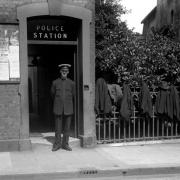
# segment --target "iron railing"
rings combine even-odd
[[[123,120],[118,112],[114,110],[110,115],[99,114],[96,118],[96,129],[97,143],[119,143],[123,142],[144,141],[153,140],[153,141],[165,139],[175,139],[180,138],[180,122],[173,120],[171,121],[164,117],[155,116],[154,109],[154,105],[152,110],[153,114],[151,118],[149,118],[143,117],[137,110],[137,109],[134,105],[134,107],[131,118],[130,117],[129,121]],[[152,95],[157,93],[156,92],[152,92]],[[137,96],[137,92],[136,91],[133,95],[136,94]]]

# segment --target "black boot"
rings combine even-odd
[[[55,141],[52,148],[52,151],[56,151],[61,148],[61,139],[60,135],[56,135],[55,137]]]
[[[60,149],[61,147],[61,145],[56,143],[54,143],[52,149],[52,151],[56,151]]]
[[[62,149],[69,151],[72,151],[72,149],[67,143],[66,145],[62,145]]]
[[[72,151],[72,149],[69,145],[68,143],[69,139],[69,136],[65,135],[63,136],[62,149],[64,149],[68,151]]]

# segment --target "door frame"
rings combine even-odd
[[[82,103],[80,97],[80,92],[79,92],[81,88],[79,82],[81,81],[80,78],[79,72],[81,71],[80,68],[81,61],[77,61],[78,57],[79,57],[78,52],[78,41],[57,41],[33,40],[28,40],[28,45],[50,45],[65,46],[63,45],[69,46],[73,46],[74,48],[73,56],[74,70],[73,69],[74,75],[73,74],[76,87],[75,106],[75,111],[74,115],[75,119],[74,128],[74,134],[75,138],[77,138],[79,134],[79,121],[81,118],[81,111],[83,111],[79,108],[81,108],[80,103]],[[28,75],[29,77],[29,74]],[[31,134],[31,131],[30,132]]]
[[[92,118],[94,114],[93,108],[88,104],[91,104],[92,89],[91,74],[90,70],[91,65],[90,60],[90,25],[92,18],[92,12],[85,8],[71,5],[63,3],[59,1],[54,0],[55,3],[50,5],[49,2],[36,3],[28,4],[17,7],[17,18],[19,21],[19,27],[20,35],[19,39],[20,45],[20,53],[19,51],[20,57],[20,72],[21,78],[19,91],[21,95],[21,118],[20,139],[29,138],[29,112],[28,89],[28,52],[27,43],[28,45],[27,38],[27,18],[29,17],[45,15],[52,15],[73,17],[82,20],[81,35],[81,43],[79,46],[78,51],[82,53],[78,56],[80,56],[82,64],[82,86],[90,88],[87,90],[82,89],[83,95],[82,94],[83,102],[83,119],[81,123],[83,128],[80,133],[84,136],[88,135],[91,131],[94,133],[93,129],[95,128],[95,122],[92,123]]]

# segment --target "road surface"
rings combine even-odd
[[[30,175],[24,176],[24,177],[20,175],[21,176],[15,176],[7,177],[9,176],[0,177],[0,180],[180,180],[180,174],[173,174],[155,175],[148,175],[124,176],[105,177],[93,176],[94,175],[87,177],[89,176],[83,177],[83,176],[72,178],[65,177],[65,178],[52,175],[47,174],[49,175],[45,176],[38,176]]]

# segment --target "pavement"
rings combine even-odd
[[[17,177],[18,180],[26,176],[44,176],[46,177],[50,174],[56,177],[72,178],[77,177],[90,177],[103,176],[120,175],[124,176],[131,175],[139,175],[173,173],[180,173],[180,140],[176,140],[149,142],[143,145],[140,143],[132,143],[101,145],[89,149],[80,147],[80,143],[78,139],[70,138],[70,145],[73,149],[72,152],[61,149],[55,152],[51,152],[53,135],[52,133],[45,133],[41,136],[31,137],[32,146],[32,150],[26,151],[4,152],[0,152],[0,180],[4,177]]]

